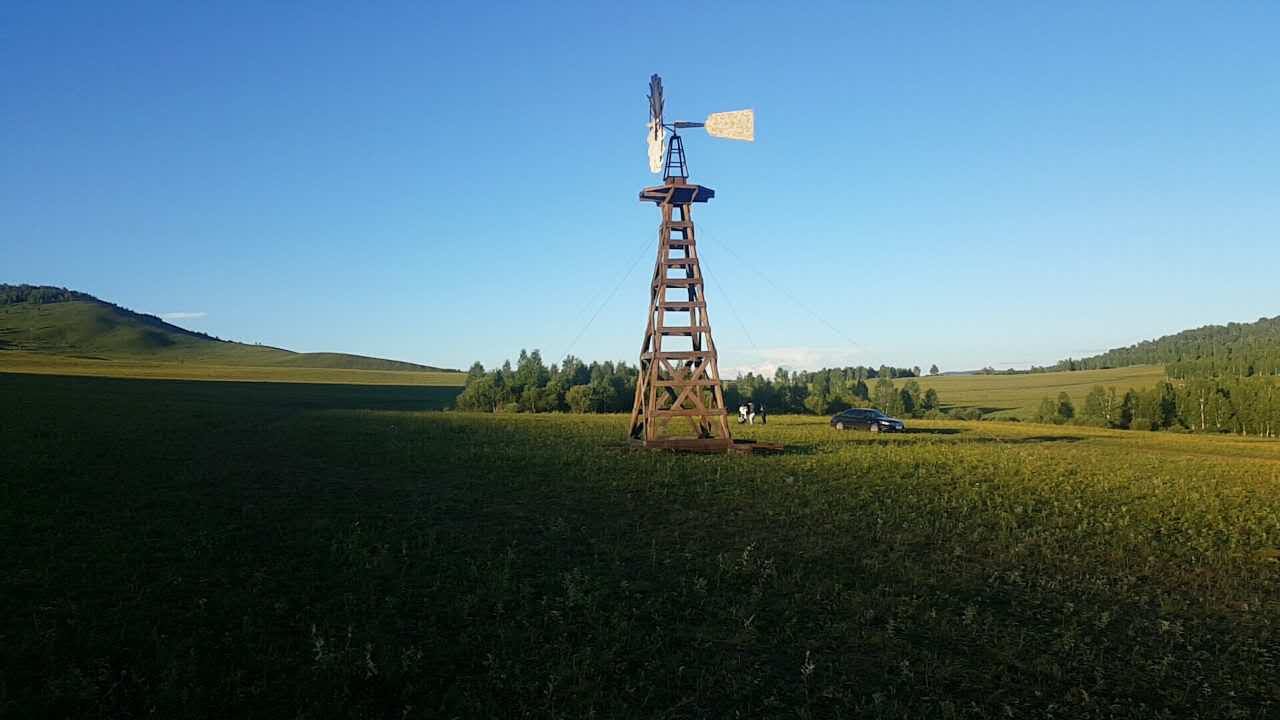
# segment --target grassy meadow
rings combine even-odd
[[[9,350],[0,352],[0,372],[49,375],[168,380],[212,380],[256,382],[349,384],[360,385],[417,386],[451,388],[454,396],[461,391],[467,375],[458,372],[367,369],[336,367],[300,367],[288,365],[265,365],[261,366],[238,364],[224,365],[204,360],[191,362],[127,357],[121,358],[67,356]]]
[[[452,388],[173,381],[0,374],[0,717],[496,717],[1265,718],[1280,710],[1280,442],[1004,423],[916,422],[908,435],[836,434],[821,417],[777,417],[740,435],[786,442],[786,453],[768,457],[688,456],[628,450],[620,441],[627,419],[618,416],[494,415],[428,412],[450,401]]]
[[[1094,386],[1115,387],[1121,393],[1131,388],[1140,389],[1151,388],[1166,377],[1165,368],[1159,365],[1140,365],[1128,367],[1083,371],[1017,374],[923,376],[916,379],[924,389],[935,388],[945,408],[976,408],[997,418],[1032,418],[1043,397],[1056,397],[1059,392],[1066,391],[1078,407],[1082,405],[1087,394]],[[899,385],[908,379],[894,381]]]

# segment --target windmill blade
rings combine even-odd
[[[650,104],[650,119],[655,131],[655,136],[661,134],[663,121],[664,107],[664,103],[662,82],[659,75],[655,74],[651,76],[649,93],[648,97]]]
[[[665,148],[665,133],[660,126],[651,120],[646,133],[648,148],[649,169],[653,173],[659,173],[663,171]]]
[[[754,113],[752,109],[742,110],[709,114],[704,124],[707,133],[715,137],[752,142],[754,141]]]
[[[659,75],[653,74],[650,80],[648,99],[650,108],[647,137],[649,166],[652,173],[659,173],[663,171],[666,135],[663,123],[664,104],[662,82]]]

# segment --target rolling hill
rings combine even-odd
[[[1164,365],[1172,377],[1273,375],[1280,373],[1280,316],[1263,318],[1251,323],[1229,323],[1225,325],[1208,325],[1114,349],[1087,358],[1062,360],[1052,367],[1040,370],[1090,370],[1152,364]]]
[[[456,372],[450,370],[407,362],[334,352],[300,353],[279,348],[228,341],[173,325],[155,316],[135,312],[84,293],[46,286],[0,285],[0,353],[18,353],[30,361],[31,357],[44,355],[90,361],[144,361],[150,363],[175,363],[266,368],[417,372]]]

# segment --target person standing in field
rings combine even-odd
[[[739,408],[739,424],[743,424],[747,422],[748,414],[748,408],[746,404],[741,404]]]
[[[748,424],[754,424],[755,414],[755,408],[753,402],[747,402],[747,410]]]
[[[764,403],[761,403],[757,410],[757,415],[761,421],[761,424],[767,424],[767,420],[766,407]]]

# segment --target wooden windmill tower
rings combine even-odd
[[[690,182],[680,129],[703,127],[712,136],[749,141],[754,141],[754,116],[751,110],[712,114],[702,123],[679,121],[666,125],[663,120],[662,82],[657,74],[650,81],[650,118],[648,132],[650,171],[663,174],[664,184],[643,189],[640,194],[641,201],[656,203],[661,213],[657,257],[651,283],[648,319],[640,354],[639,374],[628,436],[635,443],[651,447],[713,452],[729,450],[733,445],[704,290],[704,282],[698,258],[692,212],[694,204],[707,202],[716,195],[713,189]]]

